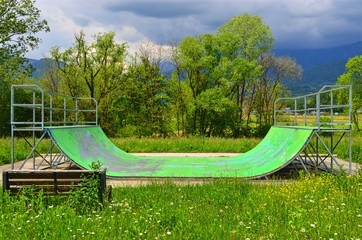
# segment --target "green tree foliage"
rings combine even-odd
[[[169,134],[172,130],[170,126],[172,117],[171,115],[170,102],[170,98],[166,88],[167,80],[161,73],[158,61],[154,61],[150,56],[144,54],[140,56],[136,56],[135,62],[128,67],[127,72],[124,77],[124,81],[122,84],[122,89],[114,105],[115,113],[117,120],[117,125],[123,128],[120,132],[121,135],[130,135],[145,136],[160,135],[164,136]]]
[[[259,16],[252,16],[247,14],[243,14],[232,18],[226,23],[219,28],[216,34],[219,44],[219,50],[224,62],[229,63],[229,68],[225,77],[230,82],[231,88],[231,95],[237,106],[238,110],[233,117],[234,119],[233,136],[239,136],[241,132],[248,133],[250,114],[252,108],[251,106],[255,92],[255,83],[262,74],[261,67],[258,61],[262,55],[272,50],[274,41],[270,28],[263,23],[263,19]]]
[[[206,126],[207,110],[196,103],[200,94],[209,89],[210,89],[218,84],[212,77],[212,72],[215,66],[216,60],[215,56],[212,53],[212,43],[213,35],[204,35],[202,36],[192,37],[190,36],[185,38],[179,45],[179,54],[177,59],[180,63],[180,70],[184,73],[186,82],[192,93],[193,101],[192,110],[187,113],[189,114],[187,131],[196,134],[196,133],[205,134],[206,130]]]
[[[112,131],[111,107],[115,98],[118,93],[125,67],[126,47],[125,43],[121,44],[115,43],[115,34],[112,32],[99,34],[94,36],[94,42],[88,44],[85,39],[85,34],[82,32],[75,36],[75,42],[73,46],[61,52],[60,47],[55,47],[51,50],[52,64],[56,66],[48,68],[47,78],[42,81],[44,87],[53,92],[72,96],[83,97],[89,97],[93,98],[98,102],[99,110],[99,121],[108,131]]]
[[[352,96],[353,96],[352,102],[353,100],[352,107],[352,116],[354,124],[357,130],[360,131],[359,125],[358,122],[359,122],[358,113],[362,108],[362,55],[360,56],[356,56],[348,60],[346,64],[346,72],[339,77],[337,83],[343,85],[352,85],[353,92]],[[345,99],[349,97],[347,91],[346,93],[340,96],[338,97],[344,99],[343,103],[344,102],[349,102]]]
[[[180,70],[193,93],[194,105],[192,120],[192,124],[189,125],[193,134],[197,133],[210,136],[215,129],[215,134],[220,134],[220,129],[224,129],[223,133],[230,131],[233,136],[240,136],[242,126],[244,119],[243,113],[253,83],[262,75],[262,68],[258,61],[261,55],[268,52],[272,49],[274,39],[268,26],[264,25],[261,17],[244,14],[232,18],[218,29],[215,35],[207,34],[194,37],[187,37],[180,43],[178,59]],[[212,98],[213,93],[217,97],[221,105],[211,101],[205,98]],[[221,106],[224,106],[221,112]]]
[[[28,65],[24,56],[27,51],[35,49],[41,41],[39,37],[36,36],[36,34],[43,31],[48,32],[49,28],[45,20],[40,19],[40,11],[34,6],[35,0],[0,0],[0,102],[0,136],[7,135],[9,131],[10,95],[10,85],[18,80],[23,79],[28,76],[31,70],[31,66]]]
[[[49,62],[49,71],[43,85],[52,91],[73,96],[86,96],[95,98],[100,104],[100,124],[112,135],[133,136],[163,136],[175,133],[182,134],[198,134],[204,136],[230,136],[237,137],[243,135],[249,136],[258,132],[262,134],[272,123],[272,108],[274,100],[286,92],[281,80],[301,78],[301,67],[294,60],[284,57],[276,57],[270,54],[274,41],[270,28],[264,24],[261,17],[244,14],[232,18],[218,29],[217,33],[185,37],[180,43],[171,45],[169,57],[174,65],[174,70],[170,77],[164,75],[162,69],[166,56],[166,49],[149,42],[142,45],[128,63],[124,64],[126,53],[125,46],[114,43],[114,33],[100,34],[94,37],[94,43],[88,44],[83,33],[76,36],[74,46],[62,52],[56,46],[51,52],[53,60]],[[256,109],[259,117],[254,117]]]

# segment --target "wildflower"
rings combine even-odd
[[[304,232],[306,231],[304,227],[302,229],[301,227],[301,232],[305,233]]]
[[[315,224],[311,224],[309,225],[313,228],[315,228]]]
[[[167,231],[167,233],[166,231],[167,235],[171,235],[171,231]]]

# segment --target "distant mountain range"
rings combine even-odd
[[[32,72],[32,77],[35,77],[33,78],[38,79],[44,76],[47,65],[47,61],[51,59],[49,59],[43,58],[39,60],[33,59],[28,59],[28,62],[33,66],[34,70],[33,74]]]
[[[323,85],[331,84],[335,84],[339,76],[345,72],[345,65],[350,58],[358,55],[362,55],[362,41],[337,47],[318,49],[275,49],[273,53],[277,56],[288,56],[295,59],[303,68],[303,76],[301,80],[297,81],[285,81],[284,83],[291,91],[293,95],[300,95],[318,91]],[[38,60],[32,59],[28,59],[35,69],[32,77],[39,78],[44,74],[44,70],[47,65],[46,64],[47,59],[42,59]],[[168,76],[172,70],[168,67],[163,69]]]
[[[285,81],[285,83],[294,95],[299,95],[318,91],[323,85],[335,84],[339,76],[345,72],[345,66],[348,60],[351,58],[362,54],[362,41],[337,47],[318,49],[292,49],[288,50],[284,49],[275,49],[274,54],[277,56],[289,56],[295,59],[303,68],[303,78],[299,81]]]

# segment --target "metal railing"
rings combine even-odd
[[[282,127],[305,127],[314,129],[315,140],[312,143],[316,146],[309,145],[313,153],[316,157],[312,160],[318,167],[321,163],[326,166],[326,158],[321,158],[320,145],[330,159],[330,168],[332,169],[334,164],[340,166],[334,156],[334,151],[347,132],[349,136],[348,150],[349,166],[349,173],[352,173],[352,85],[326,85],[319,92],[296,97],[278,98],[274,103],[274,125]],[[327,136],[322,138],[322,133],[328,133]]]
[[[40,143],[46,135],[45,129],[50,127],[63,126],[94,125],[98,125],[98,104],[96,100],[92,98],[74,97],[50,93],[44,91],[37,85],[11,85],[11,149],[12,169],[14,169],[15,133],[24,138],[30,148],[29,153],[24,162],[20,168],[20,170],[31,157],[33,160],[33,169],[35,169],[35,156],[43,156],[36,150]],[[51,162],[53,158],[52,153],[53,146],[52,143],[46,156],[50,155]],[[47,157],[42,157],[45,162]],[[30,140],[27,138],[33,138]]]
[[[328,128],[333,130],[344,129],[351,129],[352,123],[352,87],[349,85],[326,85],[318,92],[301,96],[294,97],[278,98],[274,103],[274,126],[295,126],[314,127],[319,130],[322,128]]]
[[[14,128],[15,131],[28,131],[32,129],[42,131],[45,127],[54,126],[85,125],[98,125],[98,105],[96,100],[92,98],[74,97],[44,92],[38,85],[12,85],[11,90],[11,124]]]

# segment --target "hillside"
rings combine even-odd
[[[350,58],[358,55],[362,55],[362,41],[360,41],[355,43],[332,48],[318,49],[299,49],[297,50],[293,49],[289,50],[283,49],[276,49],[274,53],[278,56],[289,56],[295,59],[303,68],[303,76],[300,81],[286,82],[285,83],[294,95],[299,95],[314,92],[320,89],[323,85],[330,84],[335,84],[339,76],[345,72],[345,65]]]
[[[29,62],[34,68],[35,69],[33,73],[32,72],[32,77],[38,79],[42,77],[43,77],[46,68],[48,64],[47,63],[50,59],[43,58],[39,60],[33,59],[28,59]]]

